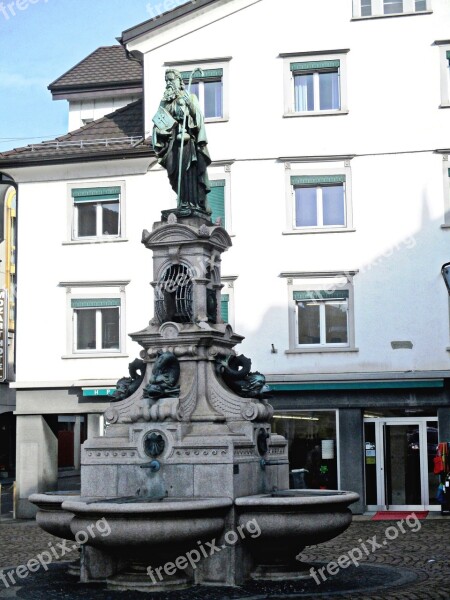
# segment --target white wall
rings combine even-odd
[[[352,21],[350,0],[317,0],[311,3],[288,0],[264,0],[171,43],[163,31],[142,44],[142,49],[156,48],[145,55],[145,88],[147,128],[159,103],[164,86],[164,62],[230,56],[230,121],[207,125],[210,153],[214,161],[234,160],[231,167],[231,207],[233,246],[223,257],[222,275],[235,277],[235,330],[247,337],[240,351],[253,358],[253,367],[269,375],[286,374],[448,370],[449,322],[448,298],[440,273],[441,264],[450,259],[449,231],[441,228],[444,221],[444,182],[441,156],[432,150],[448,147],[450,111],[439,110],[439,53],[433,42],[448,37],[450,11],[445,0],[433,0],[433,15]],[[140,244],[142,228],[150,229],[162,210],[175,205],[165,172],[153,166],[147,174],[122,176],[120,162],[110,166],[110,180],[126,180],[126,242],[65,246],[68,213],[66,204],[67,182],[108,181],[104,178],[84,179],[82,165],[76,178],[20,185],[20,243],[18,381],[117,378],[126,373],[126,364],[138,354],[139,348],[128,340],[126,359],[65,359],[66,292],[57,282],[80,279],[131,279],[126,289],[127,332],[143,329],[153,314],[151,253]],[[280,278],[280,272],[360,270],[354,278],[355,302],[355,337],[357,352],[288,355],[288,295],[286,279]],[[279,157],[310,157],[355,155],[351,163],[354,232],[286,235],[286,178],[284,162]],[[283,118],[283,61],[279,53],[347,49],[349,115]],[[391,341],[411,340],[413,350],[392,350]],[[231,0],[227,8],[248,4],[242,0]],[[279,353],[270,353],[272,343]]]
[[[103,99],[81,100],[69,102],[68,131],[70,132],[84,126],[83,119],[89,119],[96,120],[121,108],[141,97],[137,95],[130,95]]]

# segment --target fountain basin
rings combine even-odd
[[[123,554],[124,548],[130,555],[156,549],[163,554],[179,553],[181,548],[195,544],[201,539],[212,538],[221,532],[224,527],[226,514],[233,502],[230,498],[170,498],[166,497],[156,502],[152,501],[144,502],[141,497],[132,502],[127,499],[122,504],[118,498],[113,501],[99,501],[93,502],[77,500],[68,500],[62,504],[62,509],[74,514],[69,526],[74,537],[81,532],[88,532],[97,521],[104,519],[108,525],[108,534],[90,536],[86,543],[90,546],[112,552],[119,551]]]
[[[37,507],[36,521],[43,530],[50,534],[63,539],[71,540],[75,539],[70,527],[70,523],[75,515],[63,509],[62,504],[67,500],[77,501],[81,496],[71,491],[59,491],[57,492],[37,493],[33,494],[29,497],[29,501]]]
[[[299,490],[281,490],[270,493],[237,498],[235,502],[238,512],[238,524],[243,526],[250,520],[255,520],[261,532],[259,536],[245,540],[257,566],[251,576],[260,579],[279,579],[289,577],[293,578],[304,577],[304,568],[297,558],[298,554],[307,546],[323,543],[339,535],[348,528],[352,520],[352,514],[348,506],[359,500],[359,495],[353,492],[326,490]]]

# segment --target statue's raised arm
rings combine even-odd
[[[199,215],[209,217],[210,213],[207,201],[207,195],[210,190],[207,167],[211,162],[207,147],[207,140],[203,117],[197,97],[187,92],[180,72],[173,69],[168,69],[165,74],[166,88],[158,110],[153,119],[154,126],[153,133],[153,145],[159,162],[167,171],[171,187],[177,195],[177,212],[180,216]]]

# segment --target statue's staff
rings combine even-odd
[[[182,205],[181,204],[181,180],[182,166],[183,154],[184,138],[186,127],[186,123],[188,107],[187,103],[185,103],[182,129],[181,133],[180,148],[179,169],[178,176],[178,206]],[[191,73],[189,78],[187,95],[190,96],[190,92],[193,78],[194,74],[198,73],[201,78],[203,75],[203,71],[197,67]]]

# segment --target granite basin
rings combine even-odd
[[[37,507],[36,521],[43,530],[50,534],[63,539],[72,540],[76,539],[70,528],[70,524],[75,514],[62,509],[62,504],[67,500],[77,501],[81,496],[73,491],[59,491],[57,492],[37,493],[33,494],[29,497],[29,501]]]
[[[359,500],[359,494],[344,491],[300,489],[296,490],[281,490],[270,493],[237,498],[235,502],[238,512],[238,525],[243,526],[253,519],[258,525],[261,535],[245,538],[256,565],[253,576],[261,579],[268,578],[272,579],[294,577],[302,571],[302,566],[297,556],[307,546],[323,543],[336,537],[345,531],[351,523],[352,517],[349,505]]]
[[[111,553],[124,553],[130,556],[150,552],[167,556],[180,553],[184,548],[194,547],[198,540],[211,539],[220,534],[224,527],[226,515],[233,503],[230,498],[175,498],[165,497],[156,501],[144,501],[139,498],[131,502],[129,498],[120,499],[88,501],[68,499],[61,508],[74,516],[70,523],[71,533],[79,539],[83,534],[79,532],[95,533],[87,538],[86,544]],[[103,521],[100,534],[96,534],[96,525],[99,521]]]

